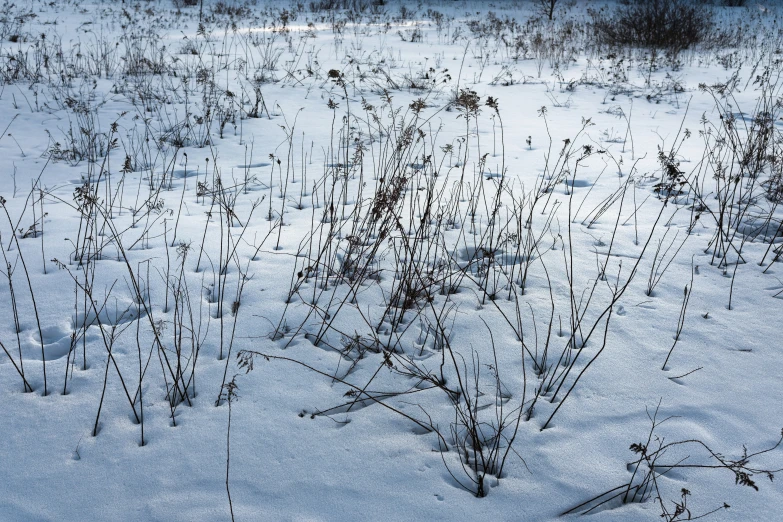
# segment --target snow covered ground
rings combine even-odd
[[[628,9],[617,3],[556,3],[552,21],[529,1],[333,2],[204,2],[203,8],[165,0],[109,2],[4,2],[0,23],[0,241],[4,258],[0,289],[0,520],[548,520],[586,516],[599,520],[681,520],[708,513],[715,520],[778,520],[783,491],[769,474],[782,467],[783,385],[780,334],[783,325],[781,108],[783,28],[777,6],[710,7],[717,29],[704,42],[676,53],[598,42],[593,22]]]

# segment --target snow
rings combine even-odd
[[[31,2],[4,7],[0,109],[0,190],[9,219],[0,213],[0,239],[9,262],[0,283],[0,386],[0,520],[218,520],[230,518],[226,472],[236,520],[550,520],[597,495],[635,479],[631,444],[647,441],[655,408],[663,441],[696,440],[732,460],[776,445],[783,422],[779,334],[783,320],[781,269],[768,249],[781,244],[779,208],[763,194],[773,163],[731,203],[732,212],[747,212],[724,258],[715,255],[716,183],[704,152],[722,122],[709,86],[740,78],[730,98],[716,98],[734,115],[742,138],[765,95],[752,80],[766,67],[779,75],[774,46],[778,7],[716,8],[721,18],[768,36],[762,46],[684,52],[680,66],[664,63],[650,73],[638,52],[621,63],[578,48],[556,65],[530,54],[516,61],[498,40],[470,32],[469,20],[489,20],[488,11],[526,21],[534,12],[527,2],[424,2],[402,21],[400,4],[384,5],[385,15],[349,19],[345,11],[315,12],[284,4],[297,18],[280,31],[281,3],[253,3],[235,19],[211,14],[219,3],[206,0],[204,30],[199,30],[198,6],[176,9],[170,0],[134,2]],[[754,473],[759,490],[737,484],[730,469],[675,468],[656,479],[668,510],[687,487],[693,517],[728,504],[710,517],[722,520],[774,520],[783,499],[778,483]],[[458,415],[472,410],[488,433],[499,415],[507,421],[498,447],[502,456],[514,436],[501,478],[487,473],[485,498],[474,495],[476,474],[458,448],[467,433]],[[674,150],[680,169],[700,186],[709,209],[696,220],[693,192],[668,198],[654,189],[663,174],[658,152]],[[658,520],[661,510],[653,494],[643,502],[610,501],[589,514],[596,520]],[[695,444],[670,449],[664,463],[715,464],[703,447]],[[366,231],[382,196],[397,210],[381,238]],[[451,101],[457,89],[472,89],[480,98],[480,114],[467,117]],[[405,277],[402,266],[432,271],[407,277],[416,284],[438,279],[433,287],[395,296]],[[759,471],[782,468],[780,448],[750,459]],[[564,6],[557,22],[587,20],[585,5]],[[568,348],[574,307],[584,319],[578,347]],[[36,76],[15,67],[45,54],[50,63]],[[395,160],[393,152],[413,122],[412,144]],[[548,343],[548,371],[542,379],[533,370]],[[171,402],[174,378],[188,385],[187,396]],[[443,12],[448,22],[440,32],[427,8]],[[606,79],[611,63],[624,70],[625,81]],[[540,240],[529,252],[514,246],[526,236]],[[497,229],[489,224],[498,187]],[[782,84],[773,81],[769,99],[778,101]],[[471,399],[454,399],[458,381]],[[393,183],[404,176],[406,188],[395,195]],[[428,194],[434,211],[422,224]],[[548,381],[555,385],[536,399],[536,390]],[[15,368],[21,362],[30,393]],[[264,104],[251,117],[259,92]],[[170,69],[153,72],[158,59]],[[421,98],[420,115],[410,105]]]

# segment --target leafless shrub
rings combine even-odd
[[[706,39],[714,27],[711,11],[707,7],[685,0],[642,0],[618,7],[616,12],[603,9],[590,11],[596,39],[602,45],[613,47],[632,46],[667,52],[674,56],[686,49],[693,47]]]

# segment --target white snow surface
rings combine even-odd
[[[621,64],[625,80],[607,79],[614,59],[578,48],[556,65],[531,51],[516,60],[502,43],[470,32],[469,21],[511,16],[523,24],[533,13],[530,2],[426,2],[383,6],[384,15],[348,19],[344,11],[297,11],[294,3],[256,3],[237,18],[212,14],[218,3],[206,0],[204,31],[199,31],[198,6],[175,8],[170,0],[107,2],[29,0],[4,8],[0,128],[0,190],[9,216],[0,216],[0,235],[8,262],[0,286],[0,377],[0,520],[225,520],[231,517],[226,489],[228,422],[231,413],[229,485],[236,520],[548,520],[610,489],[639,479],[630,445],[647,441],[654,411],[663,421],[654,432],[664,443],[696,439],[730,460],[776,445],[783,426],[781,351],[783,267],[767,253],[783,214],[757,189],[749,215],[771,216],[768,235],[739,234],[726,258],[714,257],[716,221],[707,211],[695,222],[693,194],[667,198],[653,189],[663,174],[657,152],[674,149],[683,173],[701,181],[706,201],[717,209],[715,181],[705,166],[706,127],[720,128],[720,113],[707,86],[740,78],[728,103],[740,123],[749,121],[762,94],[752,80],[767,66],[781,72],[770,49],[685,51],[680,62],[646,70],[641,51]],[[738,484],[727,469],[675,468],[656,478],[664,503],[671,511],[686,487],[693,517],[728,504],[709,517],[716,520],[778,520],[783,490],[761,472],[752,476],[760,490]],[[520,421],[501,476],[486,475],[486,497],[477,499],[469,454],[452,396],[399,370],[413,362],[455,387],[462,379],[488,433],[501,412],[507,422],[499,446],[505,453],[519,413],[534,404],[531,416]],[[366,216],[393,174],[406,179],[398,219],[372,262],[373,275],[352,289],[347,258],[356,215]],[[463,274],[457,293],[417,294],[399,323],[392,326],[395,268],[427,255]],[[531,215],[540,241],[530,260],[515,258],[511,240],[486,255],[478,246],[492,230],[489,216],[499,183],[498,226],[526,235],[510,217],[544,182],[565,172],[569,182],[554,182]],[[450,257],[401,249],[407,231],[419,226],[427,180],[439,187],[434,203],[442,212],[455,200],[462,222],[423,227],[441,238]],[[586,515],[597,521],[658,520],[662,510],[653,493],[641,502],[610,501]],[[405,130],[389,116],[396,109],[414,131],[414,152],[396,172],[378,170],[386,142]],[[35,80],[22,71],[10,79],[15,60],[33,64],[36,51],[58,47],[79,70],[59,71],[55,55]],[[719,9],[719,16],[777,31],[780,12],[771,7]],[[697,443],[671,448],[661,462],[714,465],[716,461]],[[581,335],[598,324],[585,346],[568,348],[573,308],[583,309],[594,287]],[[480,114],[467,118],[450,102],[461,88],[480,96]],[[533,401],[543,382],[565,370],[579,353],[557,396],[551,389]],[[752,458],[752,468],[783,468],[781,448]],[[329,227],[330,203],[336,217],[335,250],[316,261]],[[444,314],[450,347],[433,342],[435,310]],[[79,212],[75,190],[84,187],[102,210]],[[565,6],[555,23],[587,18],[585,5]],[[537,378],[533,361],[549,343],[548,377]],[[623,285],[641,254],[636,274],[616,304],[610,303],[612,285]],[[187,400],[170,401],[176,375],[188,382]],[[215,183],[218,175],[235,220],[229,228]],[[685,294],[688,298],[683,330],[664,369],[664,363],[675,339]],[[235,356],[243,350],[260,351],[250,372]],[[235,377],[237,397],[220,401],[221,385]],[[148,71],[129,73],[135,51],[144,53]],[[324,283],[317,274],[327,265],[345,269]],[[352,385],[377,397],[353,405]],[[285,32],[279,29],[283,7],[296,14]],[[624,194],[590,224],[590,219],[613,194]],[[648,281],[659,259],[660,281],[647,296]],[[439,30],[427,8],[441,12],[449,21]],[[265,53],[280,53],[274,68],[262,68]],[[72,134],[86,156],[68,155]],[[256,86],[266,106],[252,116]],[[524,265],[530,267],[524,292],[516,280]],[[340,147],[349,110],[349,150]],[[354,137],[367,148],[356,166]],[[15,366],[21,362],[32,392],[27,392]],[[213,104],[207,117],[203,94],[212,88]],[[355,335],[367,351],[345,350]],[[85,244],[89,261],[78,263],[75,253]],[[425,102],[418,117],[409,106],[419,98]],[[170,68],[159,74],[152,70],[158,58]],[[561,171],[563,146],[574,150]],[[498,113],[486,105],[487,97],[498,99]],[[317,309],[307,303],[323,289]],[[89,158],[88,139],[100,148]],[[83,294],[89,284],[95,308]],[[194,122],[213,117],[211,128]]]

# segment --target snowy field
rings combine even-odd
[[[772,477],[783,464],[783,345],[783,97],[783,6],[647,2],[321,0],[312,2],[241,0],[5,1],[0,16],[0,348],[0,520],[615,520],[782,520],[783,490]]]

